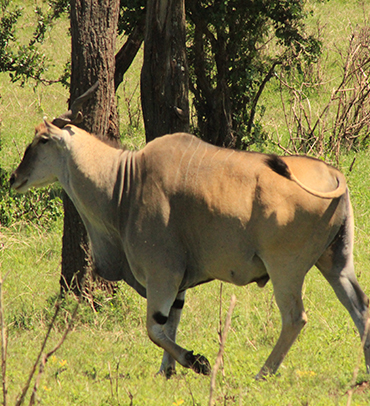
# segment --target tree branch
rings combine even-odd
[[[281,61],[274,61],[267,74],[263,80],[253,100],[253,102],[251,108],[250,116],[247,125],[247,133],[249,134],[251,133],[251,129],[253,124],[256,111],[257,104],[260,97],[266,85],[273,75],[274,70],[276,66],[282,63]]]
[[[145,25],[145,15],[139,20],[138,24],[129,36],[126,42],[118,52],[115,57],[115,72],[114,76],[115,90],[119,87],[123,80],[124,75],[130,66],[137,54],[139,50],[144,39]]]

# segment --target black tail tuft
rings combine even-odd
[[[287,165],[279,156],[275,155],[269,155],[266,160],[266,164],[275,172],[280,175],[288,179],[291,179],[291,176],[290,171]]]

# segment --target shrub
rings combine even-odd
[[[31,190],[25,195],[18,194],[11,190],[8,180],[10,175],[0,167],[0,222],[1,226],[7,227],[21,220],[39,225],[48,226],[59,217],[63,215],[63,210],[61,196],[61,190],[49,187],[38,190]]]

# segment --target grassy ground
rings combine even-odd
[[[274,301],[270,283],[263,289],[253,286],[239,288],[223,284],[222,295],[222,320],[225,316],[232,292],[237,296],[237,304],[232,317],[232,326],[227,340],[223,371],[218,377],[216,395],[217,404],[294,405],[346,405],[349,387],[360,349],[360,342],[352,322],[319,272],[314,269],[308,274],[304,288],[304,300],[309,322],[292,348],[277,375],[264,382],[255,382],[254,377],[270,352],[279,332],[280,317]],[[48,362],[38,393],[43,405],[124,405],[132,403],[138,405],[208,405],[210,379],[179,367],[177,376],[168,381],[155,375],[159,367],[161,351],[150,342],[145,332],[145,301],[123,283],[117,296],[112,299],[101,298],[101,309],[96,313],[86,303],[81,307],[73,330],[62,347]],[[38,352],[53,311],[53,303],[58,291],[61,220],[49,231],[30,226],[2,230],[1,240],[4,244],[1,255],[2,273],[10,271],[4,285],[5,319],[9,329],[8,377],[10,405],[21,390]],[[188,295],[178,339],[185,347],[206,355],[213,365],[218,351],[218,336],[220,284],[215,282],[193,289]],[[357,246],[357,267],[360,283],[369,294],[370,276],[365,268],[369,246],[360,242]],[[46,349],[48,352],[58,342],[73,306],[72,299],[64,305]],[[367,383],[359,386],[353,397],[353,405],[367,405],[369,401]],[[362,358],[358,384],[366,379]]]
[[[280,330],[280,316],[275,304],[270,282],[263,290],[254,285],[241,288],[225,284],[222,288],[222,321],[225,317],[232,293],[236,295],[237,301],[226,345],[223,368],[218,375],[215,399],[218,405],[347,405],[348,391],[360,350],[360,341],[352,321],[320,273],[313,268],[308,275],[304,287],[304,300],[309,322],[288,354],[277,375],[263,382],[255,381],[254,377],[272,349]],[[150,342],[145,331],[146,302],[124,284],[120,284],[118,293],[114,298],[96,297],[101,306],[95,312],[87,302],[81,306],[73,329],[62,347],[48,361],[38,389],[39,403],[45,405],[208,405],[210,379],[179,367],[177,375],[169,381],[155,375],[160,365],[161,351]],[[9,272],[3,287],[5,318],[9,336],[7,371],[9,404],[13,404],[25,383],[51,319],[59,287],[62,222],[60,218],[45,227],[20,221],[7,228],[0,226],[0,267],[2,276]],[[0,75],[0,117],[2,121],[0,161],[2,168],[8,171],[15,166],[27,143],[31,140],[34,126],[45,116],[53,117],[64,111],[67,105],[67,91],[60,86],[38,87],[10,85],[6,76]],[[217,355],[220,305],[220,283],[215,282],[192,289],[188,294],[177,342],[191,350],[203,354],[214,364]],[[355,252],[357,274],[364,291],[370,296],[370,274],[367,269],[370,253],[369,228],[370,194],[368,184],[370,153],[366,150],[357,154],[353,170],[349,172],[355,153],[342,156],[341,167],[348,177],[356,219]],[[121,129],[128,143],[134,146],[143,142],[138,106],[138,65],[132,68],[126,78],[127,82],[119,94],[119,108],[121,115]],[[362,3],[333,0],[326,3],[314,3],[328,32],[339,38],[343,21],[354,21],[353,9],[360,13]],[[51,46],[45,49],[55,61],[54,75],[58,77],[60,66],[68,57],[68,46],[60,47],[60,43],[68,43],[66,20],[50,33]],[[63,305],[47,346],[47,352],[58,342],[74,306],[73,299],[68,299]],[[370,400],[368,381],[361,358],[356,390],[351,405],[368,405]],[[271,103],[265,123],[273,128],[281,118],[275,108],[276,101]]]

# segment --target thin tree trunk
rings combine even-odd
[[[159,136],[169,133],[189,130],[188,77],[188,71],[185,48],[185,0],[147,0],[146,25],[144,45],[144,61],[141,76],[141,94],[143,114],[147,141],[148,142]]]
[[[99,84],[97,92],[86,104],[83,109],[84,119],[80,126],[87,131],[112,138],[119,138],[118,119],[116,105],[114,81],[115,65],[115,42],[120,0],[71,0],[72,67],[71,86],[71,102],[84,92],[98,80]],[[79,293],[82,281],[88,268],[87,254],[88,250],[87,235],[81,220],[70,199],[65,195],[64,202],[65,217],[64,222],[62,257],[62,268],[61,289],[71,288],[75,293]]]

